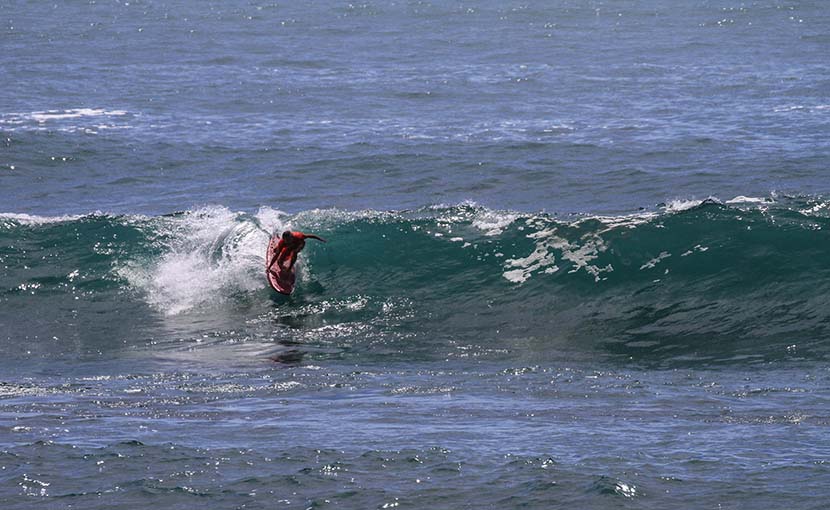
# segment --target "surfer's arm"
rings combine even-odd
[[[290,259],[294,251],[284,247],[278,252],[275,261],[280,268],[285,268],[285,263],[286,259]]]
[[[316,235],[312,234],[303,234],[304,238],[308,238],[313,239],[326,243],[327,241],[324,239]]]
[[[284,258],[284,254],[286,251],[286,249],[282,242],[280,242],[275,250],[271,260],[268,264],[267,270],[270,271],[274,264]]]
[[[269,263],[268,262],[267,270],[270,271],[272,267],[275,263],[279,257],[279,253],[275,253],[272,257]]]

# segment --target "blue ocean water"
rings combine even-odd
[[[0,3],[0,500],[3,508],[467,508],[824,508],[830,493],[830,364],[830,179],[830,13],[820,1],[628,1],[182,2],[93,0],[47,4],[19,1]],[[308,245],[300,259],[297,292],[284,298],[266,287],[263,256],[270,235],[288,227],[321,234],[329,243]]]

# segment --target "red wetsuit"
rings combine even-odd
[[[268,266],[269,270],[276,262],[282,270],[291,270],[296,262],[298,254],[305,246],[305,239],[312,238],[323,242],[327,242],[318,236],[311,234],[307,234],[297,231],[285,231],[282,235],[276,249],[274,258],[270,261]]]

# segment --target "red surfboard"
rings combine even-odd
[[[266,273],[267,279],[271,287],[278,292],[289,296],[294,291],[295,277],[295,272],[293,268],[289,270],[285,270],[275,263],[269,271],[267,266],[274,256],[280,237],[275,235],[269,242],[266,254]]]

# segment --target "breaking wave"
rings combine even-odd
[[[48,218],[11,213],[0,215],[0,264],[6,268],[0,281],[3,301],[17,306],[45,297],[95,303],[109,293],[141,301],[159,316],[181,316],[261,301],[285,314],[308,315],[315,305],[325,304],[327,327],[384,324],[402,338],[431,337],[453,342],[533,345],[535,349],[566,351],[600,349],[607,354],[641,358],[766,359],[773,357],[825,357],[830,313],[826,298],[830,285],[830,203],[815,197],[737,197],[732,200],[677,201],[655,210],[624,216],[560,216],[493,210],[470,204],[428,207],[407,211],[371,211],[313,210],[291,215],[267,207],[250,214],[216,206],[156,217],[97,214]],[[310,243],[302,256],[298,289],[291,298],[280,300],[268,289],[263,275],[264,253],[270,235],[289,227],[327,236],[328,244]],[[378,319],[397,306],[395,323]]]

